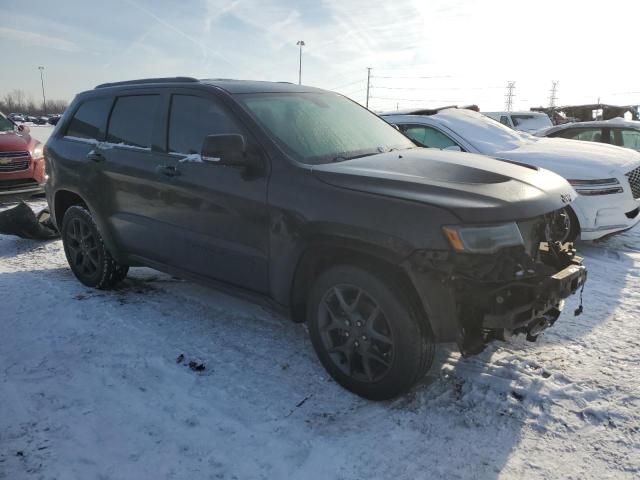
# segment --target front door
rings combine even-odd
[[[162,163],[172,176],[165,199],[171,206],[168,219],[174,230],[173,238],[180,239],[172,244],[171,264],[181,269],[263,293],[268,291],[269,229],[269,210],[267,204],[267,168],[258,174],[250,175],[242,168],[203,162],[199,155],[206,135],[235,133],[244,135],[250,152],[260,156],[260,150],[236,117],[213,96],[198,91],[181,90],[172,94],[169,103],[166,145]]]

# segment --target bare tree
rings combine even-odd
[[[26,94],[23,90],[13,89],[0,98],[0,111],[6,114],[15,112],[30,115],[41,115],[49,113],[61,113],[68,107],[68,102],[64,100],[47,100],[47,111],[45,112],[42,105],[35,102],[33,96]]]

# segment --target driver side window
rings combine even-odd
[[[234,118],[224,109],[211,99],[185,94],[172,94],[169,120],[168,143],[168,151],[185,154],[195,154],[200,153],[205,136],[213,134],[233,134],[242,132]]]
[[[425,147],[443,149],[454,146],[460,146],[447,136],[434,128],[422,125],[407,125],[402,128],[403,133],[419,145]]]

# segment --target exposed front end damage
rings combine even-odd
[[[554,221],[549,215],[518,223],[525,244],[520,246],[505,247],[491,254],[472,254],[459,252],[424,250],[416,252],[410,257],[408,265],[425,304],[430,304],[427,313],[435,334],[442,341],[456,341],[463,355],[471,355],[481,352],[487,343],[495,339],[503,339],[513,334],[524,333],[531,342],[545,329],[554,324],[562,310],[564,299],[581,289],[586,281],[587,271],[572,244],[549,241],[549,225]]]

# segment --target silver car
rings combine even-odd
[[[619,118],[609,120],[571,123],[562,124],[543,129],[535,133],[536,136],[545,137],[556,137],[602,143],[614,145],[640,151],[640,121],[630,121]]]

